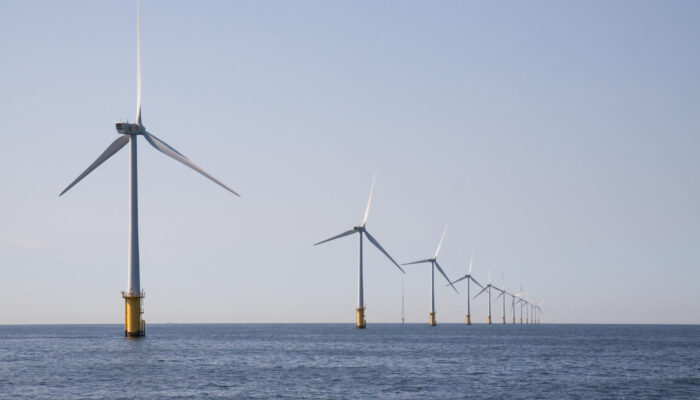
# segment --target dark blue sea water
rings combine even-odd
[[[147,338],[125,339],[118,325],[0,326],[0,399],[92,399],[115,398],[160,399],[223,398],[261,399],[284,398],[296,399],[315,398],[450,399],[455,398],[498,399],[648,399],[700,399],[700,326],[568,325],[479,325],[443,324],[433,328],[423,324],[370,324],[366,330],[356,330],[351,324],[169,325],[149,325]]]

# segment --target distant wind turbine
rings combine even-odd
[[[515,302],[520,304],[520,324],[523,324],[523,309],[525,302],[523,295],[522,284],[520,287],[520,292],[517,296],[519,301]]]
[[[314,244],[314,246],[356,233],[359,233],[359,254],[358,277],[358,304],[356,310],[356,328],[366,328],[366,322],[364,314],[365,308],[363,288],[363,236],[366,235],[368,240],[392,262],[401,272],[406,273],[399,265],[386,251],[372,235],[367,230],[365,226],[369,215],[373,192],[376,180],[376,172],[371,187],[371,188],[368,202],[362,224],[340,234]]]
[[[130,142],[130,235],[128,281],[128,289],[122,292],[122,296],[125,300],[125,336],[132,337],[145,335],[145,322],[141,319],[142,309],[142,299],[145,295],[140,286],[140,277],[138,225],[137,158],[137,136],[143,136],[149,144],[159,151],[181,163],[193,169],[235,195],[239,197],[237,193],[199,167],[186,157],[166,143],[147,131],[142,122],[141,105],[141,52],[140,29],[140,2],[137,0],[137,96],[136,123],[122,122],[116,123],[116,129],[120,136],[81,174],[58,195],[61,196],[104,162],[123,148],[126,144]]]
[[[435,300],[434,277],[435,267],[439,271],[449,284],[455,291],[457,293],[456,289],[439,264],[436,259],[438,255],[440,250],[446,233],[447,228],[446,226],[434,256],[432,258],[406,263],[402,265],[409,265],[423,263],[431,263],[431,305],[429,317],[429,326],[435,326],[436,324]]]
[[[492,285],[491,281],[491,277],[490,270],[488,272],[488,284],[482,288],[482,290],[472,299],[475,299],[480,295],[485,292],[489,293],[488,294],[488,317],[487,322],[489,325],[492,324],[491,305],[491,287],[495,288],[496,287]]]
[[[469,266],[468,273],[462,277],[451,283],[453,284],[457,283],[465,279],[467,280],[467,305],[466,324],[471,326],[470,307],[470,281],[472,281],[479,287],[484,288],[472,275],[472,269],[474,252],[472,249]]]
[[[505,289],[503,289],[493,286],[494,289],[500,292],[498,296],[493,300],[496,301],[502,296],[503,296],[503,302],[502,300],[503,305],[502,314],[502,324],[505,324],[505,303],[506,295],[505,297],[506,292]]]

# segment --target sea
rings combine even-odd
[[[146,338],[126,339],[121,325],[54,325],[0,326],[0,399],[700,399],[700,326],[644,325],[488,325],[440,324],[435,328],[422,324],[370,324],[361,331],[348,324],[149,324]]]

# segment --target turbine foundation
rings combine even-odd
[[[467,325],[471,325],[470,314],[466,314],[466,323]]]
[[[515,324],[516,324],[516,321],[514,316],[512,319],[512,323]]]
[[[505,317],[502,317],[502,324],[506,324],[506,322]]]
[[[489,325],[493,322],[491,322],[491,317],[489,314],[487,322]]]
[[[138,293],[134,293],[123,291],[122,296],[125,301],[125,332],[124,330],[125,337],[138,337],[145,336],[145,322],[142,318],[143,311],[142,300],[145,296],[145,292]]]
[[[366,327],[366,321],[364,315],[365,308],[358,308],[360,307],[356,308],[356,328],[361,329],[367,328]]]
[[[436,326],[436,316],[435,318],[436,313],[435,312],[431,312],[429,315],[429,325],[432,326]]]

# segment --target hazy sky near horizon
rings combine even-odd
[[[494,278],[544,301],[543,322],[582,323],[700,323],[700,79],[700,3],[689,1],[543,2],[297,1],[142,1],[143,125],[242,195],[237,198],[139,139],[141,282],[146,292],[146,322],[353,322],[357,293],[357,236],[314,247],[314,243],[361,223],[373,174],[379,172],[367,228],[400,263],[432,256],[445,224],[449,226],[439,260],[452,280],[466,273],[470,251],[475,250],[474,276],[485,283],[489,267]],[[122,323],[127,273],[128,225],[128,151],[123,149],[63,196],[57,195],[117,137],[114,122],[135,118],[136,55],[135,1],[0,1],[0,114],[2,118],[0,248],[0,323]],[[404,276],[365,241],[365,297],[368,323],[400,321],[402,281],[406,288],[406,322],[428,322],[429,268],[409,265]],[[466,305],[465,284],[456,295],[437,278],[437,322],[463,322]],[[474,322],[485,322],[487,302],[483,297],[471,302]],[[501,304],[496,303],[493,318],[500,320]]]

